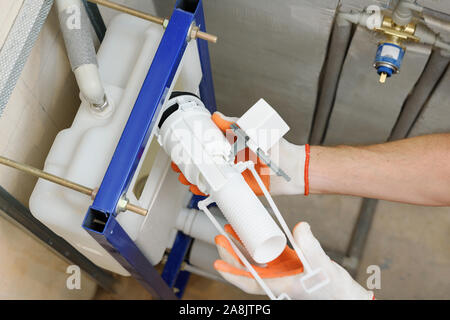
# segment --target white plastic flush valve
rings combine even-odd
[[[286,247],[286,237],[258,198],[246,182],[241,173],[241,168],[235,165],[231,158],[232,152],[231,146],[223,134],[211,119],[211,114],[205,107],[201,100],[194,95],[185,93],[174,93],[166,105],[159,124],[159,134],[158,141],[189,182],[198,186],[201,192],[208,194],[211,201],[216,203],[241,240],[253,260],[258,263],[267,263],[278,257]]]
[[[303,265],[304,275],[299,283],[309,294],[329,283],[329,277],[321,268],[313,269],[296,243],[286,223],[254,167],[254,163],[250,161],[234,163],[233,147],[237,146],[236,142],[232,147],[211,119],[211,115],[197,96],[187,93],[174,93],[166,104],[158,125],[159,129],[158,141],[190,183],[197,185],[199,189],[210,197],[198,203],[198,207],[204,212],[219,232],[227,238],[237,255],[262,288],[271,299],[291,299],[287,294],[281,293],[277,298],[255,270],[249,260],[260,264],[267,263],[277,258],[284,250],[288,239]],[[270,105],[261,99],[233,126],[243,139],[243,145],[264,154],[290,129],[287,125]],[[273,211],[282,229],[276,223],[246,182],[241,173],[249,168]],[[235,231],[245,248],[238,243],[233,242],[208,208],[214,201]],[[272,138],[261,134],[262,129],[274,131]]]

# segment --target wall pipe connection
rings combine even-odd
[[[388,140],[395,140],[402,139],[407,137],[412,127],[424,106],[442,77],[450,61],[450,57],[442,55],[438,50],[434,50],[431,55],[422,74],[411,93],[406,99],[404,103],[400,114]]]
[[[392,20],[397,27],[402,27],[406,28],[408,24],[412,22],[414,16],[413,12],[429,13],[427,14],[437,16],[432,10],[427,10],[419,5],[415,4],[414,0],[401,0],[392,13]],[[362,25],[371,30],[381,31],[390,34],[394,33],[402,37],[406,36],[406,32],[401,32],[390,28],[389,32],[383,28],[383,16],[381,16],[377,19],[371,18],[371,13],[364,11],[360,12],[344,13],[343,12],[339,13],[339,17],[352,23]],[[445,41],[437,34],[431,30],[423,23],[414,23],[415,26],[414,33],[407,35],[408,40],[412,39],[421,43],[431,45],[450,52],[450,44]]]
[[[322,82],[320,89],[311,131],[309,142],[311,144],[319,144],[323,143],[329,118],[334,104],[335,98],[340,76],[349,44],[351,39],[352,24],[338,16],[334,24],[323,75]]]
[[[91,105],[95,111],[103,111],[108,105],[104,89],[99,72],[96,54],[90,28],[90,22],[84,6],[80,0],[56,0],[56,5],[58,12],[59,21],[72,70],[74,73],[82,95]]]
[[[415,3],[415,0],[403,0],[399,1],[392,14],[392,18],[395,23],[396,24],[400,26],[404,26],[408,24],[412,21],[413,16],[413,11],[421,12],[423,8]]]

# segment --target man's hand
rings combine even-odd
[[[293,299],[374,299],[373,292],[366,290],[352,279],[346,270],[331,260],[325,253],[317,240],[311,232],[309,224],[301,221],[293,230],[293,235],[296,243],[303,252],[313,269],[320,268],[326,273],[330,280],[328,284],[310,294],[304,291],[300,279],[304,276],[303,267],[294,250],[287,246],[281,255],[276,259],[263,266],[253,266],[255,270],[277,296],[285,292]],[[214,264],[215,269],[229,282],[250,294],[264,294],[263,290],[242,263],[233,250],[231,245],[225,236],[219,234],[215,240],[221,260],[217,260]],[[236,234],[229,224],[224,227],[233,241],[239,241]]]
[[[272,161],[273,161],[290,176],[291,180],[288,182],[282,177],[275,175],[266,164],[264,164],[248,147],[240,151],[236,157],[235,162],[252,160],[255,164],[255,168],[266,187],[272,195],[295,194],[302,194],[307,195],[309,192],[308,175],[309,159],[309,145],[300,146],[289,143],[285,139],[281,139],[279,143],[272,147],[269,151],[269,155]],[[227,117],[216,111],[212,116],[213,121],[226,136],[231,145],[234,142],[235,135],[231,129],[231,124],[235,123],[239,118]],[[257,195],[262,195],[262,191],[253,176],[249,170],[245,170],[242,174],[249,185]],[[179,180],[182,183],[190,186],[190,191],[198,195],[205,195],[187,180],[174,163],[172,163],[172,167],[175,171],[180,173]]]

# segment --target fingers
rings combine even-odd
[[[216,248],[217,247],[220,258],[231,265],[237,268],[241,268],[242,269],[244,267],[241,261],[233,249],[230,243],[227,238],[223,235],[219,235],[215,237]]]
[[[319,266],[323,267],[331,263],[331,261],[322,248],[318,240],[314,236],[311,231],[310,225],[305,222],[300,222],[294,227],[293,232],[293,236],[296,243],[299,246],[306,258],[313,268],[317,266],[318,268]]]
[[[224,132],[232,126],[230,125],[234,123],[239,119],[236,117],[229,117],[225,116],[221,113],[216,111],[216,112],[213,113],[212,117],[211,117],[214,123]]]
[[[221,260],[217,260],[214,264],[214,268],[220,273],[223,278],[235,286],[239,288],[245,292],[249,294],[264,294],[264,292],[255,279],[251,277],[250,273],[246,271],[234,268],[226,263],[226,262]]]
[[[172,170],[178,173],[179,173],[179,175],[178,180],[184,185],[190,186],[189,189],[193,194],[198,195],[205,196],[207,195],[200,191],[200,190],[197,186],[190,183],[183,174],[177,165],[173,162],[171,162],[171,166]]]
[[[174,162],[171,162],[171,166],[172,170],[178,173],[181,173],[181,171],[178,167]]]
[[[207,195],[200,191],[200,189],[195,185],[191,185],[189,189],[193,194],[203,196],[207,196]]]
[[[191,184],[182,173],[180,173],[178,179],[183,185],[189,185],[187,186],[191,185]]]
[[[248,170],[243,171],[242,174],[245,180],[250,187],[257,196],[259,196],[263,195],[263,192],[250,170],[246,169]],[[270,175],[260,175],[260,177],[267,190],[270,192]]]

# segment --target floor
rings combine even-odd
[[[378,265],[381,270],[381,289],[374,291],[377,299],[450,299],[450,208],[431,208],[380,201],[368,239],[364,255],[356,279],[364,287],[369,275],[366,271],[369,265]],[[314,233],[324,247],[333,250],[344,251],[348,244],[361,200],[353,197],[331,196],[321,196],[299,197],[286,196],[275,199],[283,211],[286,219],[291,226],[300,221],[308,221]],[[183,299],[253,299],[264,297],[247,295],[231,285],[192,275]],[[134,279],[122,278],[118,284],[118,292],[110,295],[99,288],[94,299],[146,299],[151,298]]]

